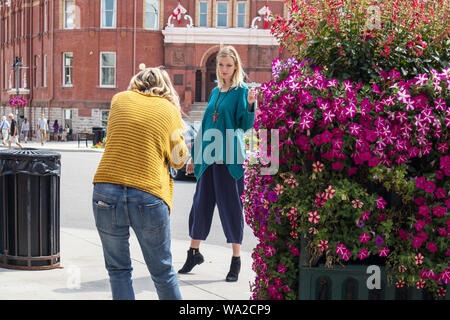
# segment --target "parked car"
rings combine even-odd
[[[200,125],[200,123],[192,122],[185,122],[185,123],[188,128],[183,134],[185,141],[189,151],[190,152]],[[169,165],[169,171],[171,178],[175,180],[180,179],[184,177],[194,177],[194,173],[186,175],[186,162],[182,168],[177,170]]]

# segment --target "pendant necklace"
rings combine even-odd
[[[222,98],[218,103],[218,100],[220,96],[220,91],[219,89],[219,93],[215,101],[214,106],[213,121],[216,122],[219,115],[219,113],[217,112],[221,102],[224,100],[230,90],[230,88],[229,87],[225,94]]]

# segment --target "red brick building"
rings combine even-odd
[[[92,127],[106,124],[111,96],[126,89],[131,78],[139,69],[140,63],[149,66],[165,66],[171,76],[182,102],[182,108],[188,118],[197,119],[205,105],[210,91],[215,85],[215,56],[221,45],[234,45],[239,52],[250,81],[262,82],[270,79],[271,60],[279,55],[279,47],[264,23],[269,13],[284,15],[286,11],[284,0],[272,1],[232,0],[166,0],[12,0],[0,2],[0,116],[10,112],[9,99],[19,94],[28,100],[27,106],[17,115],[29,118],[35,130],[36,120],[43,112],[52,123],[56,118],[60,124],[66,122],[73,128],[74,132],[90,131]],[[13,67],[16,57],[20,58],[22,67]]]

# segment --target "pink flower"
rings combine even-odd
[[[342,255],[342,259],[346,261],[348,261],[349,260],[351,256],[351,252],[348,250],[346,250]]]
[[[445,284],[449,284],[450,282],[450,269],[445,269],[440,275],[440,279],[442,279],[442,280]]]
[[[377,201],[376,199],[376,204],[378,209],[384,209],[386,204],[388,203],[381,197],[378,197]]]
[[[280,263],[278,266],[277,270],[278,272],[283,274],[287,271],[287,267]]]
[[[360,243],[367,243],[371,238],[371,236],[365,232],[363,233],[359,236]]]
[[[340,162],[336,161],[338,162],[333,162],[332,165],[332,169],[338,171],[343,169],[344,167],[344,165]]]
[[[415,258],[415,263],[416,265],[420,265],[422,264],[424,260],[424,256],[420,253],[419,253],[415,256],[414,260]]]
[[[347,249],[345,245],[343,244],[338,244],[336,247],[336,254],[342,255],[346,250],[347,252]]]
[[[438,188],[435,192],[435,194],[437,198],[437,199],[441,199],[445,198],[447,194],[445,190],[442,188]]]
[[[429,251],[433,253],[437,251],[438,249],[435,243],[433,242],[428,242],[426,247]]]
[[[282,288],[283,291],[287,293],[291,291],[290,287],[288,285],[284,285]]]
[[[271,246],[267,246],[265,249],[265,256],[271,257],[271,256],[275,255],[276,251],[275,247]]]
[[[313,163],[312,168],[313,166],[313,171],[316,172],[321,172],[323,170],[324,166],[321,162],[317,161],[318,162]]]
[[[416,230],[419,231],[423,229],[425,227],[426,223],[422,220],[418,220],[415,224],[415,226],[414,224]]]
[[[429,193],[433,193],[436,187],[436,185],[431,181],[427,181],[425,184],[424,188],[425,192]]]
[[[420,177],[416,178],[416,187],[422,189],[424,189],[425,188],[426,178],[422,176],[423,177]]]
[[[416,284],[417,289],[419,289],[419,290],[424,288],[426,282],[424,281],[426,280],[420,279]]]
[[[370,212],[366,211],[361,215],[361,219],[364,221],[368,220],[370,216]]]
[[[423,216],[427,216],[430,212],[430,210],[428,206],[424,205],[423,205],[419,207],[419,214]]]
[[[328,248],[328,241],[326,240],[320,240],[319,243],[318,248],[322,251],[326,251]]]
[[[330,185],[325,191],[326,197],[328,199],[332,199],[334,196],[335,192],[334,188]]]
[[[317,211],[312,211],[314,212],[309,212],[308,215],[308,219],[311,223],[316,224],[320,221],[320,217]]]
[[[366,249],[361,249],[359,255],[358,253],[358,257],[361,261],[362,260],[368,257],[368,250]]]
[[[447,211],[446,207],[438,206],[433,208],[433,215],[439,218],[445,215],[446,215]]]
[[[387,257],[390,251],[387,247],[385,247],[381,248],[378,252],[379,256],[382,257]]]

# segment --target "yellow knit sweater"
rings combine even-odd
[[[110,112],[108,120],[106,147],[92,183],[112,183],[132,187],[152,194],[162,199],[171,211],[173,199],[173,181],[169,175],[168,162],[173,168],[180,169],[184,165],[189,153],[182,134],[184,128],[180,114],[173,104],[164,98],[136,91],[125,91],[115,95],[112,99]]]

